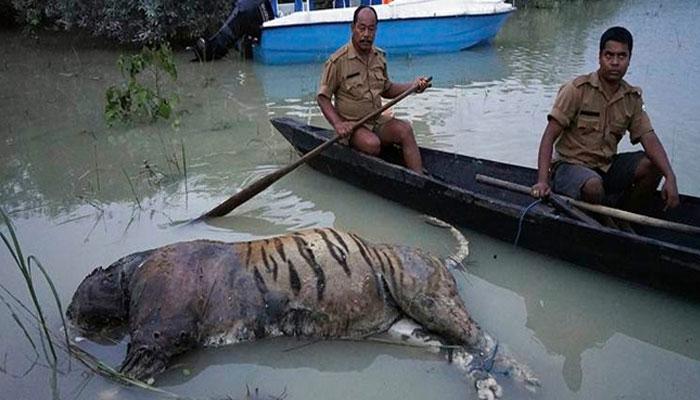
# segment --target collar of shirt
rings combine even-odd
[[[347,55],[348,59],[352,59],[357,58],[360,60],[362,60],[354,46],[354,45],[351,41],[348,45],[348,51]],[[374,45],[373,45],[371,50],[370,52],[370,56],[368,60],[368,62],[372,60],[373,58],[377,56],[378,52],[378,51]]]
[[[630,85],[623,79],[620,82],[620,86],[613,96],[608,100],[608,104],[611,104],[623,98],[625,94],[635,91],[635,88]],[[608,97],[601,85],[600,78],[597,70],[589,74],[588,77],[587,82],[601,92],[605,99],[608,99]]]

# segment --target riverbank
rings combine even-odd
[[[96,37],[123,44],[149,44],[167,41],[175,47],[191,44],[193,40],[201,36],[207,36],[215,32],[231,11],[231,2],[227,0],[206,0],[174,2],[163,0],[139,0],[127,2],[116,0],[109,0],[97,3],[87,0],[30,0],[21,2],[17,1],[0,3],[0,28],[19,28],[34,34],[41,30],[84,32]],[[558,7],[561,3],[578,2],[585,3],[585,0],[510,0],[521,8],[547,8]]]

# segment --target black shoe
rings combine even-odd
[[[210,50],[208,52],[206,39],[199,37],[194,45],[195,46],[189,46],[185,49],[193,52],[196,57],[191,60],[192,62],[197,61],[201,62],[206,61],[211,61],[213,58]]]

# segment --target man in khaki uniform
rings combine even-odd
[[[418,173],[422,173],[422,161],[412,128],[409,123],[384,114],[356,129],[353,134],[351,128],[355,122],[382,107],[382,98],[394,98],[410,88],[414,84],[418,84],[418,93],[424,91],[428,86],[428,81],[425,77],[417,78],[415,82],[402,84],[394,83],[389,80],[384,52],[373,45],[377,27],[377,16],[375,10],[368,6],[361,6],[356,9],[351,27],[352,35],[351,42],[337,50],[326,62],[320,83],[317,99],[321,111],[340,137],[348,138],[351,146],[365,153],[376,156],[380,153],[382,145],[399,144],[402,148],[404,161],[407,167]],[[330,100],[335,97],[335,106]]]
[[[551,190],[578,199],[597,204],[602,203],[613,206],[622,206],[636,210],[643,208],[664,176],[665,180],[661,193],[667,207],[676,207],[679,202],[676,178],[664,149],[653,129],[649,118],[644,108],[641,90],[628,84],[623,78],[628,68],[631,56],[633,40],[629,31],[621,27],[612,27],[601,36],[599,56],[599,69],[591,74],[580,76],[561,87],[551,112],[539,147],[538,164],[538,181],[531,189],[533,196],[539,198],[548,196]],[[631,142],[642,144],[644,151],[617,154],[617,145],[628,130]],[[555,161],[552,169],[552,147],[556,149]],[[553,185],[550,189],[550,174]]]

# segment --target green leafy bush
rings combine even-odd
[[[172,114],[177,99],[175,95],[168,96],[163,93],[161,77],[165,74],[175,81],[177,77],[177,71],[172,56],[172,51],[168,45],[162,45],[157,48],[144,47],[139,54],[128,56],[121,55],[117,64],[126,82],[120,86],[110,86],[106,92],[105,118],[110,126],[117,121],[126,122],[136,120],[143,120],[154,121],[160,118],[169,119]]]
[[[218,28],[231,10],[232,0],[186,0],[182,1],[164,0],[10,0],[19,25],[27,27],[37,27],[51,25],[66,29],[77,28],[86,30],[97,36],[109,38],[124,43],[156,44],[166,40],[183,41],[211,32]]]

